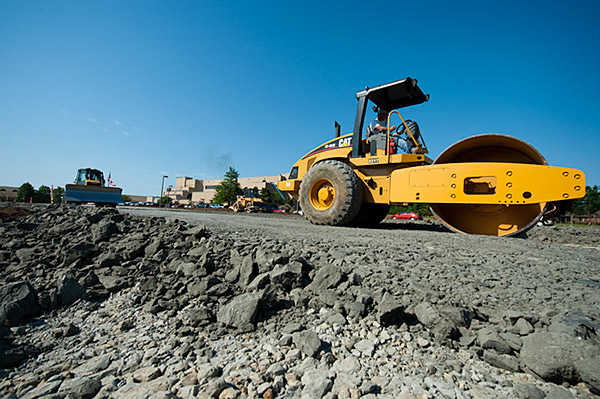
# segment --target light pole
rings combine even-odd
[[[160,199],[161,199],[163,195],[164,181],[165,178],[169,178],[168,177],[167,175],[163,175],[162,178],[161,189],[158,201],[157,202],[160,209]]]

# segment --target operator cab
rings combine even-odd
[[[103,174],[100,170],[88,168],[86,169],[79,169],[74,183],[78,185],[89,185],[104,186],[105,182],[104,179]]]
[[[367,88],[357,93],[358,105],[356,117],[353,132],[352,143],[363,143],[363,139],[362,134],[367,106],[369,100],[374,103],[377,109],[384,109],[389,111],[387,123],[389,128],[392,114],[398,114],[403,123],[399,126],[407,130],[414,139],[418,148],[419,152],[423,154],[427,153],[427,149],[424,142],[418,133],[412,134],[411,127],[401,116],[397,109],[426,102],[429,98],[429,94],[424,94],[417,84],[417,80],[409,77],[404,79],[371,88]],[[389,133],[383,141],[380,134],[378,140],[371,136],[371,132],[369,126],[367,126],[367,137],[368,145],[353,145],[352,154],[352,158],[364,157],[366,155],[373,156],[390,155],[389,141]]]

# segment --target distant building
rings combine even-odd
[[[0,201],[4,202],[7,201],[16,201],[18,189],[20,189],[18,187],[2,186],[0,186]]]
[[[168,196],[174,201],[185,204],[190,201],[195,203],[198,202],[210,203],[216,193],[216,187],[225,179],[200,180],[187,177],[177,177],[175,187],[168,187],[163,190],[163,196]],[[276,176],[266,176],[254,177],[238,178],[238,182],[242,188],[256,188],[260,189],[276,184],[283,179],[281,174]]]
[[[127,195],[130,199],[133,202],[137,202],[142,203],[151,202],[149,203],[155,202],[156,198],[156,196],[149,196],[131,195]]]

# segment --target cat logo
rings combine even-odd
[[[340,139],[338,143],[338,147],[343,147],[350,146],[351,144],[352,137],[348,137]]]
[[[379,158],[372,158],[368,160],[369,165],[370,164],[374,164],[379,163]]]

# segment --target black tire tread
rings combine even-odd
[[[343,226],[348,225],[354,220],[360,209],[362,202],[362,188],[360,180],[350,166],[338,160],[326,160],[316,164],[311,167],[304,177],[300,186],[299,195],[300,204],[306,218],[313,224],[322,225]],[[325,211],[314,209],[309,200],[310,187],[315,180],[322,177],[325,177],[331,180],[334,184],[336,192],[336,198],[333,205]]]

